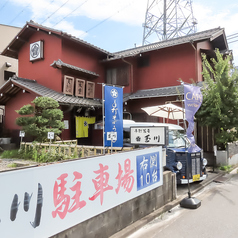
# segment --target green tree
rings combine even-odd
[[[203,95],[203,102],[199,110],[196,115],[197,120],[203,125],[209,126],[218,130],[220,132],[215,135],[215,139],[216,143],[221,149],[225,149],[228,142],[232,142],[238,140],[238,102],[237,73],[232,73],[232,66],[230,63],[230,56],[224,57],[217,48],[215,51],[216,59],[212,58],[210,62],[204,53],[202,56],[203,62],[203,75],[205,83],[202,91]]]
[[[16,110],[17,113],[22,116],[16,119],[16,124],[22,127],[22,130],[25,131],[26,135],[30,135],[35,137],[37,141],[42,142],[46,140],[48,132],[54,132],[55,136],[60,134],[64,128],[64,123],[62,122],[63,114],[62,110],[58,109],[59,105],[57,101],[51,98],[47,97],[38,97],[31,102],[34,103],[34,106],[30,104],[23,106],[20,110]]]

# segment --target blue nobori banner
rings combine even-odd
[[[186,132],[187,136],[191,143],[191,145],[188,149],[188,152],[193,153],[193,152],[197,152],[201,150],[195,143],[195,141],[194,137],[192,133],[194,129],[194,116],[200,107],[202,103],[203,97],[201,92],[200,87],[189,85],[184,85],[184,89],[185,107],[185,117],[189,124]]]
[[[104,86],[104,104],[105,116],[104,137],[104,146],[108,146],[121,147],[123,146],[123,88],[116,87],[112,86]]]

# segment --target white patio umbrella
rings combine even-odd
[[[170,104],[159,105],[155,106],[140,108],[145,111],[148,115],[153,116],[167,118],[167,120],[170,119],[185,119],[185,109],[183,108],[170,103]]]

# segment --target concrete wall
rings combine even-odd
[[[234,142],[232,143],[228,143],[228,165],[234,165],[238,164],[238,142]]]
[[[0,24],[0,54],[7,46],[17,34],[21,29],[21,28],[4,25]],[[18,74],[18,60],[4,56],[0,55],[0,86],[5,83],[4,78],[4,71],[10,71],[16,73],[17,76]],[[6,62],[10,63],[11,65],[11,67],[6,67]]]
[[[111,209],[105,212],[77,225],[65,231],[51,237],[52,238],[104,238],[109,237],[119,231],[123,229],[134,222],[140,219],[149,214],[155,210],[160,208],[176,198],[177,191],[176,188],[176,175],[168,170],[163,173],[163,186],[161,186],[129,201],[125,203]]]
[[[22,28],[6,25],[0,24],[0,52],[2,52],[13,39],[18,33],[21,29]]]
[[[238,164],[238,141],[232,143],[228,143],[227,148],[226,150],[221,151],[217,151],[217,156],[216,160],[217,166],[236,165]]]

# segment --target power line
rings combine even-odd
[[[48,9],[50,5],[52,5],[53,2],[55,2],[55,0],[53,0],[44,8]],[[33,18],[32,20],[34,20]]]
[[[57,10],[50,15],[42,22],[39,24],[42,24],[51,17],[58,11],[66,4],[71,0],[68,0],[60,6]]]
[[[21,13],[25,11],[25,9],[29,7],[31,5],[29,4],[24,8],[23,9],[21,12],[20,11],[18,15],[16,15],[16,16],[9,24],[10,26],[12,22],[13,23],[16,19],[16,17],[17,19],[20,14],[21,16]]]
[[[85,1],[76,8],[71,12],[64,17],[62,19],[52,26],[53,27],[60,23],[62,21],[74,12],[87,2],[90,0],[87,0]]]
[[[0,12],[2,10],[9,1],[10,0],[7,0],[2,6],[0,9]]]
[[[238,39],[238,33],[234,33],[234,34],[227,36],[228,45],[229,44],[234,43],[238,41],[237,37]],[[236,39],[232,41],[229,41],[233,39]]]
[[[112,15],[99,22],[99,23],[95,25],[88,30],[86,31],[81,35],[80,36],[80,37],[84,35],[90,31],[97,27],[111,18],[122,11],[129,6],[135,1],[133,0],[132,2],[127,5],[116,12]]]
[[[236,42],[238,42],[238,40],[234,40],[236,41],[228,42],[228,44],[230,44]]]
[[[238,35],[238,33],[235,33],[226,37],[229,38],[235,35]]]
[[[237,36],[229,37],[231,38],[227,39],[229,41],[230,40],[238,37],[238,34]]]

